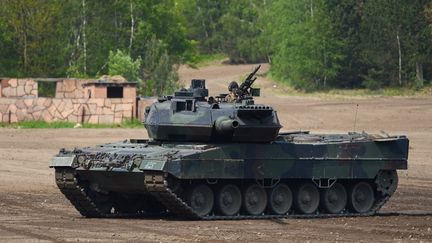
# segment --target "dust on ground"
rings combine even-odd
[[[382,130],[390,134],[407,134],[410,139],[409,170],[400,172],[400,186],[395,194],[382,210],[385,214],[381,216],[348,218],[260,220],[222,221],[184,221],[171,218],[129,219],[88,219],[81,217],[78,213],[55,187],[53,170],[48,168],[49,159],[63,147],[69,148],[86,146],[132,138],[142,138],[147,137],[145,129],[0,129],[0,241],[38,241],[42,242],[79,241],[138,241],[155,242],[228,241],[267,242],[306,241],[383,241],[403,240],[432,241],[432,161],[430,149],[432,145],[432,97],[363,98],[321,99],[314,97],[291,97],[275,95],[273,83],[265,78],[256,81],[263,88],[261,97],[257,99],[258,103],[266,103],[277,109],[284,131],[301,130],[323,133],[363,130],[378,133]],[[181,79],[185,81],[194,78],[205,78],[211,94],[226,93],[227,84],[233,80],[238,80],[253,69],[253,65],[214,65],[197,70],[183,67],[181,71]],[[354,115],[358,105],[357,120]],[[403,215],[392,215],[396,212]],[[265,64],[264,71],[269,68]]]

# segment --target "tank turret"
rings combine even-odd
[[[222,94],[214,98],[208,96],[208,91],[205,86],[205,80],[199,79],[193,79],[189,88],[176,91],[173,96],[169,96],[159,97],[158,101],[147,109],[144,123],[150,138],[154,140],[163,141],[189,141],[222,142],[269,142],[275,140],[281,127],[275,110],[270,106],[255,104],[253,96],[259,95],[259,89],[252,88],[252,84],[256,79],[255,75],[261,66],[258,66],[245,80],[242,84],[230,90],[230,94]]]

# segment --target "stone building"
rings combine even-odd
[[[103,80],[94,81],[88,82],[83,84],[84,90],[84,96],[88,98],[127,98],[125,99],[132,98],[136,98],[136,83],[128,82],[119,83],[115,82],[110,82]]]
[[[33,120],[43,120],[48,122],[55,121],[64,121],[82,123],[121,123],[123,119],[130,119],[136,117],[137,114],[136,83],[124,82],[115,82],[103,80],[61,79],[38,79],[30,78],[24,79],[4,78],[0,78],[0,122],[5,122],[12,123],[20,121]]]

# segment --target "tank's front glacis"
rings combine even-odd
[[[207,98],[208,92],[205,86],[204,80],[193,80],[190,88],[179,91],[172,96],[161,98],[148,109],[146,111],[145,126],[151,139],[161,141],[213,142],[269,142],[274,141],[281,127],[276,112],[270,106],[254,104],[252,96],[239,102],[230,103],[223,99],[215,102],[213,97]]]
[[[91,187],[95,190],[101,192],[146,192],[146,186],[143,179],[143,171],[160,173],[166,170],[169,162],[177,160],[182,157],[195,153],[194,147],[178,148],[172,145],[166,145],[162,146],[156,145],[149,145],[146,140],[128,140],[120,142],[79,149],[69,150],[62,149],[51,161],[50,166],[58,171],[68,170],[74,178],[74,179]]]

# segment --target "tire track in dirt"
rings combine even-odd
[[[5,225],[2,223],[0,223],[0,229],[6,231],[11,232],[20,236],[20,235],[25,236],[31,239],[42,240],[44,240],[52,242],[67,242],[57,237],[52,237],[45,234],[42,234],[28,231],[28,230],[18,228],[21,226],[13,225]]]

